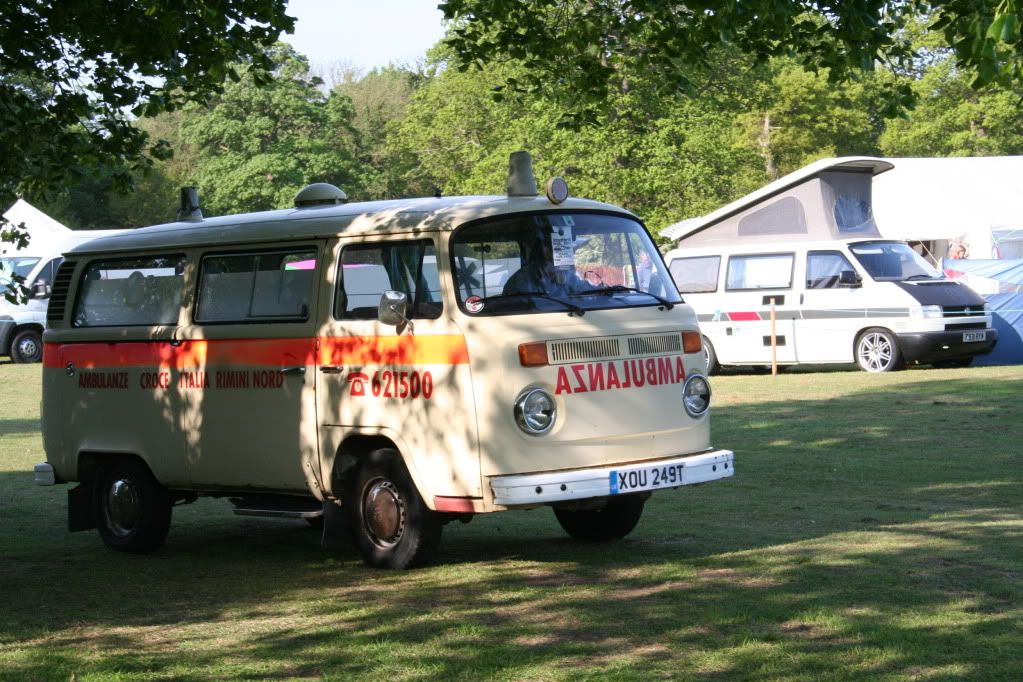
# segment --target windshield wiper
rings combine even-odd
[[[935,276],[924,274],[916,274],[908,277],[903,281],[910,281],[920,279],[929,279],[927,280],[941,279],[941,276]]]
[[[675,304],[653,293],[636,288],[622,285],[612,285],[585,291],[573,295],[608,295],[618,293],[636,293],[648,295],[658,301],[667,310],[671,310]]]
[[[509,293],[486,297],[482,299],[484,303],[492,301],[511,298],[532,297],[548,300],[559,304],[565,307],[571,313],[581,316],[585,315],[585,309],[565,300],[559,299],[540,292],[521,292],[517,293]]]

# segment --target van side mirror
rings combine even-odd
[[[838,282],[839,286],[855,288],[862,286],[862,279],[858,274],[851,270],[842,270],[839,274]]]
[[[47,281],[41,280],[35,282],[32,286],[31,292],[32,298],[39,299],[44,299],[49,297],[51,292],[51,288]]]
[[[402,292],[391,290],[382,292],[378,307],[378,320],[383,323],[388,325],[397,326],[411,323],[407,316],[408,296]]]

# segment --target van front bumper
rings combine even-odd
[[[10,319],[4,320],[0,319],[0,355],[6,355],[8,347],[13,333],[17,326],[16,322]]]
[[[917,362],[926,364],[946,360],[962,359],[990,353],[998,341],[998,331],[993,328],[981,329],[908,333],[898,334],[899,348],[904,360],[911,363]],[[964,341],[964,334],[984,332],[984,341]]]
[[[496,476],[490,479],[495,504],[509,507],[538,505],[679,487],[731,477],[734,473],[734,453],[728,450],[717,450],[699,454],[604,467],[531,474]]]

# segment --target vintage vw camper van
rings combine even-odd
[[[614,206],[568,197],[564,181],[554,180],[540,197],[525,154],[515,154],[507,195],[350,203],[337,187],[316,184],[299,192],[294,209],[203,219],[187,206],[183,220],[85,244],[69,252],[56,277],[44,339],[43,430],[47,462],[35,468],[39,484],[78,483],[68,494],[71,531],[96,527],[108,547],[144,552],[162,545],[174,505],[205,496],[228,497],[241,514],[322,519],[325,545],[350,536],[369,565],[401,568],[425,563],[437,547],[443,524],[482,513],[547,506],[570,537],[593,541],[621,538],[633,530],[651,492],[732,477],[733,453],[711,447],[708,414],[711,398],[695,314],[677,293],[647,231],[635,216]],[[655,261],[661,274],[639,272],[644,257]]]
[[[975,356],[990,353],[998,339],[985,300],[961,283],[948,279],[904,242],[882,239],[871,212],[871,178],[893,166],[880,159],[862,157],[824,160],[788,176],[701,219],[685,223],[676,248],[665,255],[670,271],[685,300],[696,310],[704,337],[703,345],[709,371],[713,373],[722,365],[774,365],[852,363],[869,372],[889,372],[910,363],[948,367],[969,365]]]

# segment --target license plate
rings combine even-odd
[[[684,485],[683,474],[685,465],[681,463],[674,463],[669,465],[640,467],[623,470],[612,470],[609,475],[610,491],[612,495],[679,486]]]
[[[975,332],[963,332],[963,342],[977,342],[986,340],[986,331],[979,331]]]

